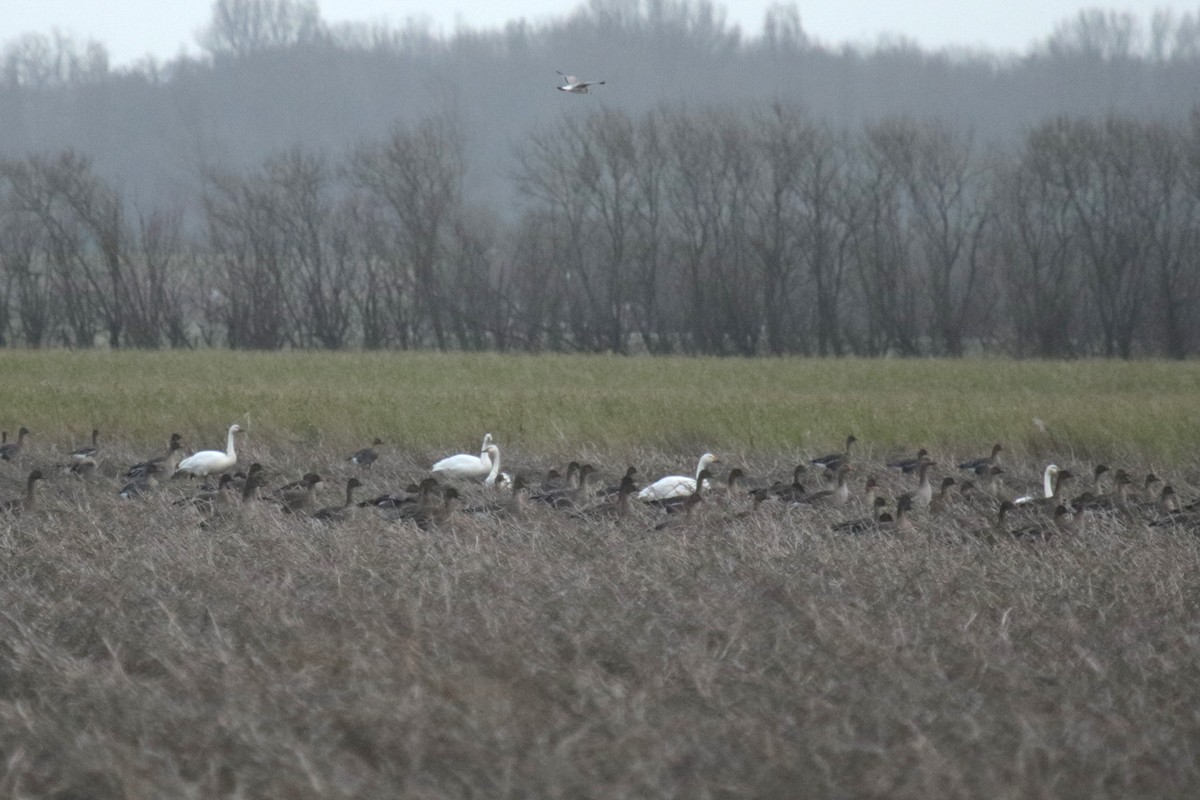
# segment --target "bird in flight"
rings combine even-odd
[[[555,71],[564,79],[564,84],[556,87],[560,91],[571,93],[582,94],[588,93],[590,86],[599,85],[604,85],[607,81],[580,81],[576,76],[570,75],[566,75],[560,71]]]

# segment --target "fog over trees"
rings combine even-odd
[[[725,354],[1113,356],[1192,356],[1200,340],[1200,17],[1085,11],[1021,54],[926,52],[902,40],[852,48],[809,40],[795,6],[774,6],[758,32],[741,32],[708,3],[594,0],[558,20],[436,37],[421,26],[328,25],[308,0],[217,0],[200,42],[205,55],[112,69],[102,44],[31,33],[0,46],[0,343],[18,346],[428,348]],[[557,69],[608,82],[582,97],[556,92]]]

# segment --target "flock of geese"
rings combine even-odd
[[[519,519],[532,514],[559,514],[568,519],[652,524],[655,530],[684,529],[702,518],[744,519],[778,509],[783,513],[805,515],[823,508],[827,514],[810,519],[836,534],[903,533],[919,529],[923,517],[946,519],[959,538],[1040,542],[1081,533],[1089,517],[1106,517],[1153,528],[1170,526],[1200,533],[1200,500],[1184,502],[1152,472],[1139,481],[1130,472],[1098,464],[1082,482],[1070,469],[1046,465],[1037,491],[1016,495],[1006,482],[1003,445],[995,443],[989,454],[950,465],[947,475],[936,481],[934,470],[940,466],[925,449],[875,466],[860,461],[854,451],[856,436],[848,436],[843,450],[800,462],[786,479],[756,482],[739,466],[718,477],[720,458],[709,452],[700,456],[693,473],[664,476],[642,485],[636,468],[630,465],[616,483],[604,486],[594,465],[572,461],[563,472],[502,471],[500,446],[489,432],[483,438],[478,453],[458,453],[436,461],[419,481],[363,500],[354,496],[380,458],[380,438],[345,459],[356,474],[346,478],[340,504],[320,505],[317,490],[325,481],[315,471],[275,487],[267,469],[257,462],[238,472],[237,441],[243,429],[236,423],[227,429],[224,449],[207,449],[186,454],[181,434],[171,434],[167,449],[120,471],[119,497],[133,501],[171,487],[189,487],[174,493],[173,503],[213,514],[254,503],[325,522],[339,522],[361,513],[376,513],[388,521],[412,523],[426,531],[468,516]],[[90,444],[75,451],[52,472],[83,481],[97,481],[103,457],[99,430],[93,430]],[[24,495],[0,503],[0,517],[13,518],[39,510],[39,484],[48,476],[42,467],[28,471]],[[27,457],[29,430],[22,426],[12,442],[5,431],[0,439],[0,462],[16,463]],[[483,484],[485,496],[468,503],[470,484]],[[198,490],[193,483],[173,481],[184,476],[204,480]]]

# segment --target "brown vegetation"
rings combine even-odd
[[[36,511],[0,524],[0,793],[14,796],[485,797],[748,796],[1188,796],[1200,785],[1198,706],[1200,541],[1189,531],[1094,515],[1080,532],[1036,544],[972,537],[962,501],[935,521],[918,512],[910,534],[833,534],[829,522],[861,515],[863,507],[783,510],[776,499],[743,516],[751,498],[703,502],[691,524],[655,533],[657,516],[638,504],[625,521],[575,519],[536,504],[520,519],[503,521],[459,515],[428,532],[361,509],[336,525],[279,512],[265,503],[209,515],[170,501],[195,489],[178,481],[134,502],[116,498],[116,469],[103,467],[90,481],[52,474]],[[321,506],[341,497],[345,476],[363,477],[365,497],[405,485],[428,465],[424,454],[384,455],[366,478],[334,450],[282,446],[255,451],[276,486],[314,467],[330,474]],[[799,453],[744,462],[747,487],[791,478],[788,465]],[[1041,464],[1008,460],[1005,475],[1014,494],[1037,484]],[[863,460],[859,481],[873,472],[889,497],[916,481]],[[0,473],[0,491],[12,496],[37,452]],[[643,453],[639,472],[649,480],[675,463],[675,456]],[[1169,472],[1161,476],[1187,501],[1196,496],[1195,475]],[[617,478],[628,462],[615,455],[603,478]],[[940,464],[970,454],[934,452]]]

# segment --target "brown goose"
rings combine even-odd
[[[99,429],[93,429],[91,435],[91,442],[90,446],[86,446],[78,449],[73,452],[71,458],[75,461],[81,461],[89,459],[94,459],[99,451],[98,444]]]
[[[341,505],[325,507],[317,510],[312,515],[314,519],[329,522],[339,522],[348,519],[354,511],[353,491],[363,485],[357,477],[352,477],[347,480],[345,499]]]
[[[990,456],[976,458],[963,462],[958,465],[960,469],[971,471],[975,471],[980,467],[1000,466],[1000,454],[1003,450],[1002,444],[996,443],[993,446]]]
[[[837,483],[836,488],[817,491],[806,494],[799,498],[790,502],[790,507],[805,506],[832,505],[846,505],[851,495],[848,483],[848,475],[854,468],[848,463],[842,463],[837,470]]]
[[[323,482],[319,474],[310,472],[304,475],[300,482],[285,485],[273,499],[285,513],[298,513],[310,510],[315,504],[317,486]]]
[[[363,448],[355,452],[348,458],[348,462],[364,469],[370,469],[379,457],[379,454],[375,448],[383,444],[381,439],[375,437],[371,446]]]
[[[949,505],[950,501],[950,492],[957,483],[955,479],[951,477],[943,478],[938,493],[932,497],[929,506],[929,513],[932,515],[938,515],[944,513]]]
[[[133,479],[140,477],[144,474],[148,465],[156,465],[162,474],[173,474],[183,456],[182,443],[182,436],[178,433],[171,433],[167,454],[153,457],[134,465],[124,473],[123,477]]]
[[[770,488],[771,493],[782,501],[790,503],[798,501],[808,493],[806,488],[800,481],[800,477],[808,468],[803,464],[798,464],[793,471],[793,479],[791,484],[777,483]]]
[[[928,507],[932,500],[933,496],[933,488],[929,476],[929,469],[936,464],[933,461],[926,460],[919,465],[919,485],[915,495],[916,504],[920,507]]]
[[[20,498],[7,501],[0,505],[0,514],[15,516],[34,511],[37,506],[36,484],[43,479],[43,473],[38,469],[34,469],[28,474],[25,494]]]
[[[483,517],[522,519],[525,515],[529,498],[529,484],[527,479],[523,474],[519,474],[513,479],[510,498],[492,501],[464,508],[460,510],[462,514]]]
[[[675,530],[680,530],[690,526],[696,509],[704,500],[698,489],[684,499],[681,506],[682,514],[676,514],[661,521],[654,526],[654,531]]]
[[[8,461],[12,461],[17,458],[24,447],[25,439],[30,433],[28,428],[22,426],[18,432],[18,439],[14,442],[7,442],[0,447],[0,459]]]
[[[628,517],[630,513],[630,498],[637,490],[636,482],[631,474],[626,474],[622,479],[616,498],[571,513],[572,518],[584,520],[622,520]]]
[[[868,516],[835,523],[831,525],[831,530],[840,533],[861,533],[877,529],[882,514],[891,519],[890,515],[885,515],[884,510],[889,502],[884,497],[875,497],[871,503],[872,514]]]
[[[145,465],[139,472],[137,476],[133,478],[118,491],[118,495],[125,499],[132,499],[138,496],[149,493],[158,488],[159,484],[157,477],[159,469],[158,465],[150,463]]]
[[[914,457],[897,459],[887,463],[888,468],[900,469],[903,474],[909,474],[915,471],[920,467],[921,463],[927,459],[928,451],[924,448],[920,448]]]
[[[625,484],[623,479],[617,484],[607,486],[595,492],[597,497],[612,498],[617,496],[622,488]],[[623,477],[628,477],[635,481],[635,491],[636,489],[636,479],[637,469],[633,466],[629,466],[626,471]]]
[[[847,437],[844,452],[830,454],[811,459],[809,463],[820,466],[830,471],[835,472],[844,464],[849,463],[851,456],[851,450],[852,446],[858,439],[852,434]]]

